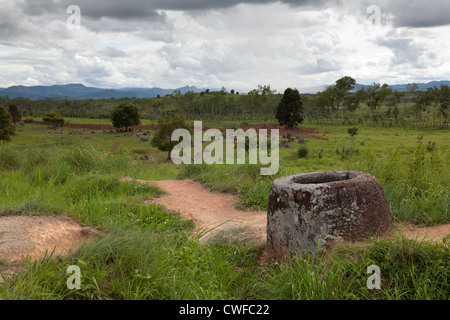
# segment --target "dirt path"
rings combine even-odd
[[[266,239],[266,213],[258,211],[245,211],[236,209],[237,199],[234,195],[218,192],[212,192],[205,188],[195,181],[189,180],[146,181],[146,180],[135,180],[144,183],[149,183],[158,186],[167,193],[149,202],[155,202],[161,204],[171,211],[177,212],[185,219],[193,220],[200,231],[208,231],[203,237],[208,237],[214,235],[222,231],[234,232],[258,242],[264,242]],[[131,180],[131,178],[123,178],[122,181]]]
[[[258,243],[264,243],[266,240],[266,226],[267,220],[266,211],[246,211],[238,210],[234,205],[239,201],[234,195],[217,192],[212,192],[202,186],[200,183],[190,180],[147,181],[143,180],[136,180],[142,183],[146,183],[155,184],[167,193],[149,202],[153,201],[165,206],[169,211],[179,212],[182,217],[188,219],[192,219],[200,230],[215,228],[207,233],[204,237],[213,236],[220,233],[228,232],[229,235],[243,237],[247,240],[252,240]],[[432,241],[440,241],[450,234],[450,224],[429,227],[419,228],[410,223],[396,223],[389,234],[391,236],[396,233],[400,232],[412,239]],[[123,180],[131,180],[131,178],[123,178]]]

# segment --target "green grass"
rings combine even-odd
[[[363,248],[350,245],[334,249],[330,252],[320,252],[314,257],[305,254],[287,259],[285,263],[266,270],[266,280],[261,284],[258,298],[262,299],[307,300],[363,299],[372,300],[447,300],[449,296],[450,258],[448,245],[413,241],[400,236],[393,240],[369,240]],[[367,280],[371,274],[367,273],[368,267],[376,264],[380,269],[380,289],[368,289]]]
[[[276,176],[260,176],[260,165],[175,165],[164,160],[166,153],[158,151],[134,137],[117,136],[109,133],[74,135],[47,135],[40,126],[28,125],[8,144],[0,146],[0,215],[67,215],[81,223],[97,227],[101,233],[96,240],[74,251],[66,258],[50,255],[38,261],[23,261],[25,268],[0,285],[0,299],[243,299],[449,299],[449,243],[422,243],[399,237],[391,241],[370,239],[362,246],[346,246],[327,249],[312,257],[306,255],[293,257],[284,264],[259,265],[258,260],[263,248],[244,239],[231,241],[225,234],[205,244],[190,236],[194,229],[193,222],[184,220],[157,204],[144,205],[142,201],[159,196],[163,192],[156,187],[135,182],[119,182],[120,177],[153,180],[194,178],[212,189],[236,193],[241,199],[240,206],[266,210],[268,192],[274,179],[291,174],[313,171],[350,169],[369,172],[379,179],[391,205],[391,210],[397,221],[409,220],[428,225],[449,223],[449,151],[446,131],[437,129],[426,130],[373,127],[359,127],[358,136],[349,137],[346,127],[318,126],[319,132],[329,140],[307,140],[308,155],[298,158],[298,146],[280,150],[280,170]],[[68,290],[66,268],[71,265],[79,265],[82,273],[82,290]],[[377,264],[381,270],[382,285],[380,290],[368,290],[366,267]],[[151,161],[138,160],[144,151],[153,156]],[[217,127],[224,127],[232,123],[216,123]],[[235,230],[244,234],[246,230]]]

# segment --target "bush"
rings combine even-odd
[[[63,127],[65,122],[65,121],[61,116],[61,115],[55,112],[52,112],[47,114],[43,117],[43,121],[52,125],[54,128],[59,127]]]
[[[308,154],[308,150],[306,146],[301,146],[298,151],[297,156],[298,154],[298,158],[306,158]]]
[[[189,126],[186,121],[184,117],[178,114],[172,114],[166,119],[162,118],[158,119],[158,129],[156,133],[151,142],[152,146],[158,148],[159,150],[168,152],[168,156],[167,159],[170,160],[172,149],[180,142],[171,140],[172,133],[177,129],[185,129],[189,130]]]
[[[354,127],[350,128],[348,128],[347,131],[349,135],[353,137],[354,136],[358,134],[358,128]]]

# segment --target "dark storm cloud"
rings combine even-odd
[[[397,1],[381,0],[376,1],[368,0],[364,2],[367,5],[372,4],[379,5],[382,15],[387,17],[387,21],[396,27],[425,28],[450,25],[450,1],[436,0],[421,1],[413,0],[414,1],[400,0]]]
[[[365,10],[370,5],[378,5],[384,18],[388,16],[387,21],[397,27],[409,27],[416,28],[450,25],[450,1],[435,0],[421,1],[411,1],[401,0],[397,1],[379,0],[353,1],[331,0],[242,0],[132,0],[125,1],[121,0],[98,1],[88,0],[26,0],[20,3],[24,13],[32,16],[56,13],[66,9],[70,5],[75,4],[81,8],[83,16],[92,19],[109,18],[121,20],[158,19],[162,21],[165,17],[160,15],[159,11],[174,10],[190,12],[229,8],[241,4],[267,4],[279,2],[294,7],[319,8],[333,7],[337,9],[345,7],[359,14],[361,9]]]
[[[405,3],[399,7],[398,3],[394,8],[394,25],[400,27],[422,28],[439,26],[450,25],[450,1],[440,1],[432,0],[430,1],[412,2]]]
[[[105,17],[113,18],[122,20],[146,18],[150,16],[158,16],[158,14],[155,7],[151,1],[134,0],[122,1],[118,1],[114,0],[106,1],[78,0],[62,0],[58,1],[48,0],[39,1],[27,0],[22,3],[23,13],[34,16],[39,15],[59,13],[66,10],[71,5],[76,5],[80,7],[83,17],[86,17],[94,19]]]
[[[94,19],[105,17],[119,19],[139,19],[159,16],[158,11],[163,10],[196,11],[229,8],[239,4],[265,4],[279,2],[295,6],[310,6],[319,7],[324,4],[332,2],[335,3],[338,1],[328,0],[322,0],[318,1],[308,0],[284,0],[280,1],[270,0],[177,0],[154,0],[150,1],[138,0],[129,0],[125,1],[121,0],[98,1],[88,0],[59,0],[61,1],[47,0],[38,1],[34,0],[27,0],[22,3],[24,13],[31,15],[41,15],[65,9],[70,5],[78,5],[81,9],[84,16]]]

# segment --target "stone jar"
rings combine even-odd
[[[354,171],[329,171],[300,174],[279,178],[274,181],[269,194],[267,225],[267,240],[269,256],[274,259],[281,261],[285,254],[294,255],[298,252],[307,251],[314,253],[328,241],[335,239],[341,239],[353,241],[383,234],[392,223],[389,205],[379,181],[370,174]]]

